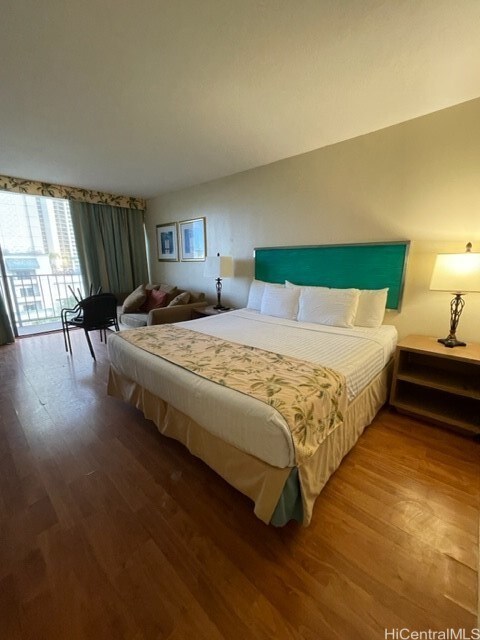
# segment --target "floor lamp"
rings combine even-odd
[[[450,291],[454,297],[451,302],[450,334],[445,338],[438,339],[439,342],[450,348],[461,346],[467,346],[465,342],[459,341],[456,336],[456,332],[461,314],[465,305],[465,300],[461,297],[467,292],[480,292],[480,253],[472,253],[472,243],[467,243],[465,253],[459,254],[437,254],[430,285],[430,289],[440,291]]]

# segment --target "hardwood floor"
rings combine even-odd
[[[366,431],[318,499],[311,526],[305,529],[293,523],[281,529],[264,526],[253,514],[251,503],[177,443],[165,438],[134,409],[106,395],[108,364],[105,347],[93,333],[97,362],[92,361],[82,332],[72,332],[73,359],[65,353],[61,334],[25,338],[0,350],[0,639],[191,639],[384,639],[386,628],[437,629],[478,627],[479,591],[480,443],[384,410]]]

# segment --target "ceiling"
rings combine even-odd
[[[3,0],[0,24],[0,174],[146,197],[228,175],[363,134],[480,96],[480,0],[206,0]]]

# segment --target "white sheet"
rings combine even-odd
[[[273,465],[281,468],[294,465],[294,449],[288,426],[278,412],[260,401],[211,382],[134,346],[113,333],[108,340],[110,358],[117,371],[141,385],[192,418],[207,430],[237,447]],[[255,311],[244,309],[179,324],[183,327],[218,337],[325,365],[344,374],[346,378],[348,397],[350,401],[380,372],[390,359],[396,345],[397,333],[394,327],[386,325],[376,328],[359,328],[347,329],[281,319],[259,314]]]

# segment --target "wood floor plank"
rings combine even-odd
[[[9,574],[0,579],[0,630],[3,637],[12,640],[20,640],[23,638],[20,621],[20,611],[16,597],[15,582],[13,574]]]
[[[183,511],[169,496],[165,496],[161,501],[161,508],[144,508],[140,514],[152,536],[188,587],[192,595],[207,612],[210,616],[214,616],[221,631],[229,638],[244,638],[254,636],[260,638],[295,638],[299,637],[286,621],[280,612],[274,608],[256,587],[231,561],[208,536],[204,535],[196,520]],[[214,572],[215,580],[211,580],[211,572]]]
[[[361,474],[357,473],[352,481],[352,475],[345,481],[340,477],[335,487],[345,501],[367,513],[374,516],[384,527],[397,528],[404,532],[413,534],[417,540],[431,546],[445,555],[451,557],[476,570],[477,544],[477,535],[476,531],[467,532],[452,519],[448,522],[441,518],[435,506],[413,495],[405,495],[397,496],[393,499],[383,486],[362,482]]]
[[[321,493],[309,528],[292,523],[278,530],[255,519],[251,503],[179,444],[165,438],[138,411],[106,395],[108,363],[105,345],[92,335],[98,361],[92,361],[83,334],[72,331],[74,358],[65,353],[61,334],[25,338],[0,349],[0,637],[10,640],[156,639],[183,640],[187,638],[278,640],[372,640],[384,638],[385,628],[439,629],[479,625],[480,444],[456,434],[383,409]]]

